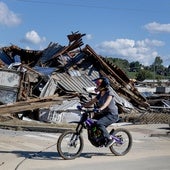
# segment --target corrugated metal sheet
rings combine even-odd
[[[52,57],[53,57],[53,55],[60,51],[62,48],[63,50],[63,46],[59,45],[61,44],[55,43],[50,43],[48,47],[44,50],[43,51],[42,58],[41,56],[40,60],[37,62],[39,66],[40,61],[43,65],[44,62],[48,60]]]
[[[17,100],[17,96],[20,84],[20,74],[18,72],[11,70],[4,70],[0,69],[0,78],[1,76],[0,81],[0,103],[6,104],[8,103],[12,103],[16,101]]]
[[[93,80],[101,76],[106,76],[110,80],[111,88],[114,94],[116,103],[120,106],[129,108],[133,107],[130,101],[136,106],[148,107],[146,100],[134,87],[130,80],[123,71],[113,64],[108,61],[103,57],[98,55],[88,44],[83,49],[79,48],[83,45],[82,38],[83,34],[74,33],[68,36],[70,42],[69,42],[68,46],[62,46],[57,43],[50,43],[48,47],[41,51],[24,50],[15,46],[6,47],[2,48],[5,53],[13,58],[17,55],[21,57],[21,62],[25,62],[24,66],[30,71],[30,75],[22,77],[22,83],[20,95],[23,94],[20,99],[24,100],[28,97],[32,97],[37,96],[41,97],[53,95],[55,93],[59,96],[70,94],[75,94],[79,93],[80,100],[85,102],[84,96],[89,100],[89,93],[84,89],[95,87]],[[75,105],[70,101],[65,104],[65,100],[63,105],[56,105],[57,108],[43,109],[44,116],[48,111],[49,117],[47,115],[46,119],[50,120],[54,120],[61,119],[61,114],[57,115],[58,109],[64,109],[68,110],[70,106]],[[32,75],[31,71],[32,71],[38,74],[34,77],[37,81],[30,81],[29,77]],[[16,99],[17,93],[12,95],[15,101]],[[10,93],[6,94],[5,95],[5,91],[2,96],[11,95]],[[8,60],[4,54],[2,59]],[[27,63],[29,65],[26,67]],[[43,89],[41,92],[41,87]],[[78,101],[76,101],[77,106]]]
[[[0,58],[5,64],[9,65],[13,62],[15,61],[13,60],[8,56],[1,50],[0,51]]]
[[[53,67],[43,67],[35,66],[33,69],[38,72],[42,74],[47,76],[51,76],[51,74],[57,69]]]
[[[141,106],[145,108],[149,106],[145,99],[137,90],[123,71],[114,65],[107,61],[104,57],[100,56],[87,44],[83,49],[79,48],[83,45],[82,38],[85,34],[80,34],[78,32],[68,35],[69,41],[68,46],[62,46],[57,43],[52,43],[45,49],[41,51],[24,50],[16,46],[5,47],[1,49],[7,54],[14,54],[11,56],[18,55],[21,57],[21,62],[24,62],[25,64],[29,64],[29,67],[33,67],[38,66],[45,70],[43,73],[47,75],[51,74],[54,70],[44,69],[47,67],[56,68],[55,73],[59,77],[61,77],[59,83],[66,91],[73,91],[79,93],[84,93],[83,88],[89,87],[89,81],[100,76],[106,76],[110,81],[112,88],[122,97],[126,99],[130,102],[134,103],[135,106]],[[97,71],[94,77],[94,66]]]
[[[50,78],[48,82],[46,84],[42,90],[40,94],[40,97],[50,96],[54,95],[54,94],[56,90],[57,85],[57,81],[54,79]]]
[[[58,82],[62,88],[63,87],[66,91],[71,91],[80,93],[84,93],[87,94],[87,93],[84,89],[84,88],[89,87],[95,86],[95,84],[91,81],[94,79],[98,77],[98,72],[94,72],[93,75],[89,76],[85,75],[86,74],[79,76],[71,76],[67,73],[56,73],[55,75],[59,81]]]
[[[70,100],[68,100],[62,101],[64,102],[60,105],[54,105],[50,107],[50,110],[53,111],[53,110],[58,111],[58,113],[69,110],[74,110],[79,112],[77,109],[77,105],[78,105],[80,101],[79,98],[74,98]]]
[[[39,114],[39,119],[42,121],[57,123],[63,123],[79,120],[81,115],[80,111],[78,111],[76,107],[79,103],[79,99],[78,98],[76,99],[75,97],[75,99],[63,101],[63,104],[59,105],[54,105],[52,106],[48,109],[40,109]]]
[[[94,71],[92,75],[90,77],[85,74],[84,74],[81,76],[71,76],[66,73],[56,73],[56,79],[59,79],[58,83],[59,83],[61,87],[62,87],[67,91],[71,91],[80,93],[86,95],[88,95],[87,91],[85,89],[90,87],[94,87],[95,85],[92,80],[99,77],[98,72],[96,71]],[[126,100],[116,93],[116,91],[111,88],[114,94],[116,103],[117,103],[126,107],[133,108],[132,104],[131,104]]]

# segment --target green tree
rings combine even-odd
[[[157,56],[154,61],[152,65],[151,64],[151,69],[154,73],[155,71],[155,74],[160,74],[161,75],[164,71],[164,67],[162,63],[163,63],[163,61],[160,56]]]
[[[167,74],[170,75],[170,64],[167,69]]]
[[[139,61],[134,61],[136,62],[131,62],[129,66],[130,66],[130,72],[137,72],[142,68],[142,64],[139,63]]]
[[[108,59],[107,57],[107,60],[113,63],[121,69],[126,72],[129,70],[129,64],[128,60],[117,58],[113,58],[109,57]]]
[[[141,81],[147,78],[148,79],[161,79],[167,77],[167,78],[170,77],[170,64],[169,67],[164,67],[163,65],[163,61],[161,57],[160,56],[156,56],[154,61],[152,65],[148,66],[146,66],[142,65],[139,61],[136,61],[129,63],[128,60],[118,58],[108,57],[107,56],[107,60],[114,64],[124,71],[127,75],[129,78],[133,79],[137,79]]]
[[[141,81],[145,80],[146,79],[152,79],[153,77],[150,71],[142,69],[143,70],[138,70],[140,71],[136,73],[136,80]]]

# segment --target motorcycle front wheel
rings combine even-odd
[[[81,135],[77,135],[75,131],[67,131],[63,133],[59,136],[57,143],[57,150],[59,154],[63,159],[68,160],[74,159],[78,157],[81,153],[83,149],[84,145],[84,143],[83,139]]]

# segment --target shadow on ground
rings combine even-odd
[[[8,153],[17,155],[17,157],[22,157],[26,159],[44,160],[62,160],[62,159],[58,153],[59,152],[46,152],[42,151],[38,152],[28,151],[0,151],[0,153],[4,154],[8,154]],[[89,152],[85,152],[87,153],[80,153],[82,154],[78,157],[88,158],[92,158],[94,156],[114,156],[113,154],[105,153]]]

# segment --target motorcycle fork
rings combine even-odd
[[[76,128],[76,135],[78,136],[82,133],[83,127],[83,125],[79,123]]]
[[[73,134],[70,141],[70,145],[76,147],[76,141],[77,141],[79,137],[81,132],[82,132],[83,126],[80,124],[78,124],[76,128],[76,133]]]

